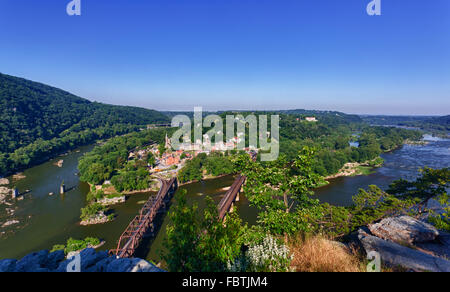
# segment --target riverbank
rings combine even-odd
[[[371,174],[373,169],[382,166],[382,160],[380,157],[376,157],[378,158],[372,160],[361,163],[355,162],[351,162],[344,164],[344,165],[339,172],[333,175],[328,176],[323,179],[328,180],[334,179],[340,177],[345,177],[361,175],[367,175]],[[378,163],[377,160],[381,160]]]
[[[102,190],[103,191],[105,195],[111,195],[115,194],[124,195],[132,195],[146,193],[152,192],[156,192],[158,191],[160,187],[159,183],[155,183],[157,184],[153,184],[150,188],[139,190],[135,190],[127,191],[117,192],[115,188],[111,185],[105,188],[102,188],[102,186],[95,186],[97,191],[100,190]],[[89,184],[91,187],[92,189],[92,186],[93,185]]]
[[[81,220],[80,225],[82,226],[95,225],[102,224],[110,222],[114,220],[114,217],[112,216],[107,216],[104,212],[100,212],[89,218]]]
[[[228,176],[233,175],[235,174],[224,174],[217,176],[207,175],[203,175],[202,179],[200,180],[196,180],[183,183],[180,183],[179,186],[186,186],[191,184],[198,183],[202,181],[207,181],[222,178]]]

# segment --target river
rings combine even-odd
[[[107,242],[99,249],[110,249],[115,247],[117,239],[148,198],[155,193],[143,193],[129,196],[126,203],[112,206],[117,216],[114,221],[101,225],[79,226],[80,208],[86,205],[86,195],[89,189],[87,184],[80,182],[76,174],[78,159],[94,147],[86,146],[25,171],[26,178],[14,182],[10,176],[10,187],[16,186],[21,193],[30,190],[21,201],[8,201],[12,206],[0,205],[0,226],[7,221],[16,219],[19,223],[0,229],[0,259],[9,258],[19,258],[31,252],[50,248],[55,244],[63,244],[70,237],[80,239],[90,236],[97,237]],[[357,193],[359,188],[365,188],[372,183],[385,189],[392,181],[401,177],[411,179],[417,176],[417,169],[424,166],[439,168],[450,166],[450,140],[438,139],[425,135],[428,145],[406,145],[395,151],[381,155],[385,160],[384,166],[375,170],[372,174],[364,176],[334,178],[329,185],[316,190],[315,195],[319,200],[336,205],[345,206],[351,204],[351,197]],[[186,185],[179,188],[186,189],[189,203],[197,203],[202,210],[205,204],[204,198],[208,194],[218,203],[234,179],[231,175],[219,178]],[[168,216],[161,215],[159,231],[155,238],[147,238],[137,255],[157,263],[161,260],[160,255],[163,250],[165,230],[168,223]],[[249,206],[245,197],[241,196],[242,200],[237,203],[238,213],[242,219],[250,224],[254,224],[256,220],[256,211]],[[63,195],[59,195],[59,186],[63,180],[70,191]],[[61,169],[54,164],[61,159],[65,160]],[[14,215],[7,215],[6,208],[14,209]]]
[[[425,145],[403,145],[401,148],[391,152],[380,155],[385,161],[384,165],[380,168],[374,169],[372,174],[363,176],[345,177],[341,177],[330,180],[329,184],[316,190],[314,195],[322,202],[327,202],[333,205],[344,206],[352,205],[352,196],[357,195],[359,188],[366,188],[370,185],[376,185],[385,190],[392,181],[401,178],[412,180],[416,178],[419,174],[418,170],[426,166],[437,169],[446,167],[450,167],[450,139],[442,139],[425,135],[424,140],[429,144]]]

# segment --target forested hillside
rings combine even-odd
[[[131,107],[108,105],[89,101],[59,89],[39,83],[7,75],[0,74],[0,175],[41,162],[56,153],[68,150],[80,145],[88,143],[100,138],[105,138],[135,130],[140,126],[153,123],[168,122],[167,116],[153,110]]]
[[[450,114],[445,116],[438,117],[426,116],[362,116],[362,119],[366,122],[375,125],[392,125],[406,127],[412,127],[419,128],[425,131],[434,135],[445,137],[449,137],[450,127]]]
[[[291,115],[299,115],[303,117],[310,116],[320,118],[321,122],[327,124],[360,123],[364,121],[357,115],[347,114],[341,112],[335,111],[324,111],[314,110],[297,109],[293,110],[283,110],[279,112]]]

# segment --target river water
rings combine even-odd
[[[16,186],[21,193],[30,190],[21,201],[8,200],[9,205],[0,205],[0,259],[9,258],[19,258],[31,252],[50,248],[55,244],[63,244],[70,237],[80,239],[90,236],[97,237],[107,242],[100,249],[115,249],[116,241],[129,223],[152,193],[137,194],[129,196],[126,203],[112,206],[117,216],[115,220],[106,224],[87,226],[79,226],[80,208],[86,205],[86,195],[90,188],[87,184],[80,182],[76,174],[78,159],[85,153],[92,150],[93,146],[86,146],[25,171],[25,179],[14,181],[10,178],[10,187]],[[382,155],[385,160],[385,165],[367,176],[343,177],[332,180],[330,184],[317,190],[315,196],[321,201],[343,206],[351,204],[351,197],[357,193],[359,188],[365,188],[372,183],[385,189],[392,181],[401,177],[409,179],[416,177],[418,168],[425,166],[440,168],[450,166],[450,140],[437,139],[427,136],[428,145],[405,145],[401,149]],[[188,203],[197,203],[200,209],[204,208],[206,195],[210,196],[218,203],[234,179],[231,175],[219,178],[186,185],[179,187],[187,190]],[[164,250],[164,237],[169,220],[168,216],[162,215],[159,219],[159,231],[156,236],[147,238],[138,253],[139,256],[157,263],[161,259],[160,255]],[[256,220],[256,210],[249,206],[245,197],[241,195],[241,200],[237,204],[238,213],[242,219],[250,224],[254,224]],[[70,191],[63,195],[59,195],[59,186],[63,180]],[[2,228],[2,224],[15,219],[21,223]],[[53,164],[61,159],[65,160],[61,169]],[[7,208],[15,210],[13,215],[8,215]]]
[[[370,185],[376,185],[385,190],[392,181],[401,178],[412,180],[416,178],[419,174],[418,170],[426,166],[437,169],[439,168],[450,167],[450,140],[437,138],[425,134],[424,139],[428,144],[426,145],[404,145],[399,149],[389,153],[382,154],[381,156],[385,161],[384,165],[380,168],[374,169],[372,174],[363,176],[345,177],[341,177],[331,180],[329,184],[315,191],[315,197],[321,201],[340,206],[347,206],[352,204],[352,196],[357,195],[359,188],[366,188]]]

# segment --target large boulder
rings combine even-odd
[[[16,263],[15,271],[18,272],[42,272],[49,271],[49,269],[45,267],[48,257],[49,253],[46,249],[41,251],[30,254],[27,255],[20,260]]]
[[[6,259],[4,260],[0,260],[0,272],[14,272],[17,260],[13,259]]]
[[[450,233],[440,232],[440,234],[435,241],[431,242],[422,243],[418,243],[414,246],[420,250],[435,256],[447,259],[450,259]]]
[[[106,272],[160,272],[161,270],[152,264],[151,264],[144,260],[137,258],[130,258],[132,259],[124,258],[120,258],[122,259],[117,259],[113,261],[111,261],[107,267]]]
[[[49,254],[45,263],[45,267],[51,270],[55,270],[58,266],[61,261],[64,260],[65,256],[65,254],[63,250],[58,250]]]
[[[378,237],[398,243],[403,244],[410,244],[427,242],[435,240],[439,233],[435,227],[431,225],[408,216],[401,216],[397,217],[392,217],[383,219],[378,223],[369,225],[368,227],[372,234],[376,235]]]
[[[96,271],[94,267],[95,267],[98,262],[108,257],[108,253],[105,251],[101,252],[97,252],[92,248],[87,248],[79,252],[72,252],[67,255],[67,260],[60,263],[57,269],[57,272],[67,272],[67,266],[74,260],[74,256],[79,254],[80,258],[80,266],[81,272],[92,271]]]
[[[116,258],[112,257],[107,257],[97,262],[95,266],[92,266],[85,271],[88,272],[106,272],[108,266],[111,262],[116,260]]]
[[[406,247],[396,243],[384,240],[368,234],[360,229],[358,237],[361,244],[367,253],[374,251],[380,253],[381,263],[391,267],[402,267],[414,271],[445,272],[450,272],[450,261]]]
[[[97,252],[92,248],[86,248],[80,252],[81,260],[81,267],[82,271],[86,270],[90,267],[95,265],[101,260],[108,257],[108,252],[105,251]]]

